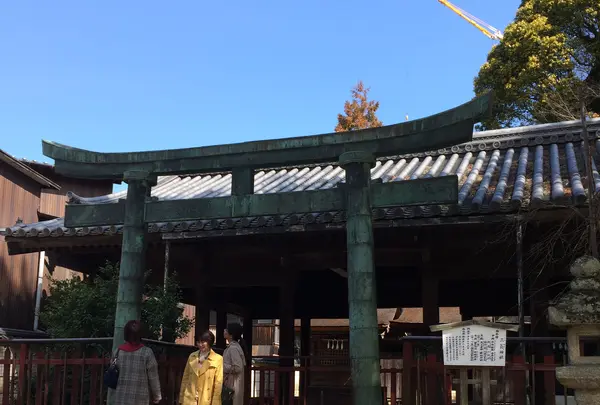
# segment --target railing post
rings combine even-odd
[[[6,345],[7,346],[3,346],[4,350],[3,358],[4,362],[3,366],[3,385],[2,400],[2,404],[8,404],[11,393],[11,379],[13,371],[11,369],[13,354],[10,349],[10,346]]]
[[[402,405],[413,405],[414,398],[412,390],[412,383],[413,351],[413,347],[412,342],[408,340],[404,340],[402,347]]]
[[[28,344],[21,344],[20,349],[19,355],[18,378],[19,385],[18,396],[18,405],[23,405],[26,403],[27,389],[27,364],[29,353],[29,349]]]

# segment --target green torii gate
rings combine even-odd
[[[354,403],[360,405],[381,404],[380,371],[373,254],[372,208],[408,205],[447,204],[458,203],[458,180],[456,176],[384,183],[371,183],[370,171],[376,158],[439,149],[472,140],[473,126],[490,112],[492,101],[491,94],[486,94],[458,107],[430,117],[394,125],[357,131],[186,149],[124,153],[97,153],[43,141],[43,154],[55,160],[56,172],[77,178],[122,180],[128,184],[127,199],[114,204],[70,205],[66,206],[65,227],[76,227],[124,224],[114,338],[114,346],[122,342],[124,325],[128,320],[140,318],[145,262],[145,235],[148,223],[269,215],[290,214],[345,210],[346,214],[351,373],[353,383]],[[314,163],[330,163],[336,161],[346,170],[346,181],[341,187],[324,190],[254,195],[254,170]],[[232,171],[232,195],[228,197],[157,201],[149,196],[158,175],[210,173]]]

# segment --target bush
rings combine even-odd
[[[77,277],[65,280],[50,279],[49,295],[45,300],[39,319],[53,338],[88,338],[109,337],[113,335],[119,272],[119,264],[108,263],[100,268],[95,277],[82,279]],[[149,339],[172,341],[184,336],[192,329],[193,320],[185,316],[181,304],[182,296],[175,274],[167,279],[166,287],[145,285],[141,320],[147,328]]]

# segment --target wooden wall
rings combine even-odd
[[[185,345],[194,346],[195,344],[194,339],[195,341],[194,332],[194,328],[192,327],[191,331],[186,336],[181,338],[176,341],[176,343]],[[195,318],[195,306],[190,305],[188,304],[184,304],[184,316],[190,318]]]
[[[72,191],[81,196],[89,197],[110,194],[113,186],[112,182],[79,180],[56,175],[51,166],[30,164],[32,168],[61,186],[61,190],[46,189],[36,182],[5,163],[0,162],[0,227],[12,226],[19,217],[25,224],[39,221],[41,216],[63,217],[65,211],[66,193]],[[0,327],[29,330],[33,328],[39,259],[38,253],[9,256],[3,236],[0,236]],[[63,280],[78,274],[66,268],[56,266],[50,269],[46,267],[42,290],[48,294],[48,276]]]
[[[39,213],[46,216],[63,217],[65,213],[65,206],[67,202],[66,193],[70,191],[82,197],[91,197],[105,195],[112,193],[113,185],[111,181],[105,181],[83,180],[70,178],[55,174],[52,166],[31,164],[31,167],[43,175],[60,185],[61,189],[59,190],[43,188],[40,195]],[[49,285],[49,277],[58,280],[65,280],[79,275],[79,273],[63,267],[57,266],[50,267],[46,266],[45,274],[43,282],[43,292],[48,295]],[[46,257],[46,262],[48,265],[48,260]]]
[[[33,326],[39,253],[9,256],[4,237],[0,235],[0,326],[10,328],[31,330]],[[40,199],[40,185],[33,180],[4,163],[0,161],[0,227],[13,225],[19,217],[25,224],[38,221],[37,211]]]
[[[42,189],[40,201],[39,212],[43,214],[56,217],[60,217],[64,216],[65,210],[65,205],[67,201],[66,194],[69,191],[83,197],[92,197],[106,195],[112,193],[113,185],[111,181],[105,181],[83,180],[70,178],[54,174],[54,170],[51,166],[31,164],[32,168],[61,186],[61,190],[47,189]]]

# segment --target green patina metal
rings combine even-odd
[[[335,189],[267,194],[234,195],[229,197],[208,198],[146,202],[144,218],[145,223],[188,221],[193,220],[206,220],[230,218],[312,213],[346,210],[345,186]],[[419,205],[426,201],[430,204],[451,204],[457,202],[458,192],[458,179],[455,175],[445,177],[378,184],[373,184],[370,189],[374,208],[414,205]],[[79,205],[70,205],[66,207],[65,220],[65,227],[86,227],[123,224],[126,216],[126,200],[113,204]]]
[[[48,142],[43,143],[44,155],[55,159],[57,172],[75,177],[94,179],[125,179],[129,184],[126,201],[115,204],[93,205],[72,205],[67,207],[65,225],[70,227],[124,224],[120,279],[115,327],[115,344],[122,342],[124,322],[140,317],[144,267],[144,235],[147,222],[193,220],[346,210],[351,371],[356,405],[381,404],[379,352],[373,250],[372,208],[377,207],[457,203],[459,181],[455,176],[371,185],[370,171],[376,156],[388,156],[442,148],[471,140],[473,125],[489,113],[493,98],[488,94],[454,109],[420,120],[384,127],[351,132],[186,149],[128,153],[98,153],[76,149]],[[281,166],[335,162],[338,158],[346,173],[346,184],[336,189],[260,195],[253,195],[254,170]],[[152,201],[149,197],[152,176],[173,174],[221,172],[232,171],[232,197],[170,201]]]
[[[56,172],[74,177],[94,179],[122,179],[123,173],[129,170],[144,170],[157,175],[200,173],[220,171],[230,171],[237,168],[266,168],[290,165],[335,162],[342,153],[355,150],[365,151],[377,156],[383,156],[433,150],[471,140],[473,125],[490,111],[492,98],[489,93],[456,108],[425,118],[394,125],[357,131],[272,140],[184,149],[126,153],[98,153],[43,141],[43,154],[55,160]]]
[[[151,186],[155,184],[149,177],[149,173],[139,172],[130,172],[125,174],[125,179],[128,183],[127,198],[125,204],[125,212],[118,291],[113,344],[114,349],[124,341],[124,326],[129,320],[140,319],[145,265],[145,240],[144,205]]]
[[[371,213],[371,194],[370,190],[371,176],[370,171],[375,162],[374,156],[361,151],[346,153],[340,157],[340,163],[346,171],[346,213],[348,292],[349,309],[351,373],[355,405],[370,404],[381,404],[381,387],[376,294],[376,286],[373,251],[374,240]]]

